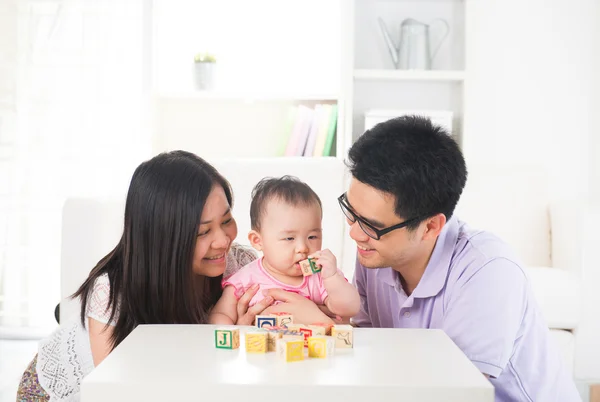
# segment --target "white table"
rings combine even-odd
[[[354,328],[354,349],[336,349],[336,355],[328,359],[308,359],[303,361],[287,363],[277,359],[274,352],[262,355],[246,354],[244,348],[244,332],[247,327],[241,327],[240,348],[236,350],[216,349],[214,345],[214,326],[202,325],[149,325],[136,328],[82,383],[82,402],[155,401],[194,401],[209,402],[224,401],[247,402],[264,402],[272,399],[287,402],[374,402],[383,401],[440,402],[494,402],[494,389],[489,382],[442,331],[415,329],[378,329]]]

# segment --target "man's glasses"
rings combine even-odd
[[[349,222],[353,223],[357,222],[362,230],[370,237],[376,240],[378,240],[384,235],[394,230],[403,228],[422,219],[424,217],[416,217],[395,225],[382,229],[377,229],[367,222],[358,216],[356,214],[350,207],[347,202],[346,193],[337,198],[342,211]]]

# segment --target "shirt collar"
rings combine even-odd
[[[439,236],[427,266],[423,275],[412,295],[416,298],[424,298],[436,296],[441,291],[445,284],[459,232],[459,224],[457,218],[453,217],[446,223]]]
[[[436,296],[444,286],[448,272],[456,241],[458,237],[459,225],[456,218],[452,217],[446,224],[439,235],[428,264],[422,277],[419,283],[411,295],[415,298],[424,298]],[[377,269],[377,275],[378,279],[387,284],[398,289],[402,289],[398,273],[391,268]]]

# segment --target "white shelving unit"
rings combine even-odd
[[[374,109],[397,110],[444,110],[453,112],[453,132],[460,144],[464,117],[464,84],[466,80],[465,61],[466,52],[465,39],[467,8],[471,0],[353,0],[342,5],[342,98],[343,116],[338,133],[337,155],[345,155],[352,144],[364,131],[365,112]],[[378,23],[378,17],[384,21],[393,40],[400,38],[400,25],[405,18],[412,18],[428,24],[437,19],[444,19],[450,27],[449,34],[442,43],[433,61],[431,70],[401,70],[395,68]],[[430,44],[434,49],[441,32],[436,32],[432,25]]]
[[[355,80],[375,80],[398,81],[422,81],[445,82],[454,82],[461,83],[465,77],[464,71],[441,70],[435,71],[401,70],[373,69],[355,69],[353,75]]]

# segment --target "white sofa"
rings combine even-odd
[[[592,259],[588,260],[585,252],[599,246],[593,235],[593,226],[588,219],[594,215],[581,208],[574,209],[564,205],[551,205],[547,192],[546,179],[541,171],[529,168],[500,169],[485,167],[471,167],[467,187],[456,214],[472,226],[495,232],[516,248],[527,266],[533,289],[554,338],[560,347],[566,362],[577,379],[600,378],[600,304],[594,291],[595,283],[600,283],[598,264]],[[246,235],[249,229],[250,190],[261,177],[289,174],[297,176],[312,186],[322,199],[324,210],[324,246],[330,248],[337,256],[342,268],[348,277],[352,277],[355,247],[347,232],[347,226],[337,204],[337,198],[347,187],[348,176],[343,161],[331,158],[306,159],[298,158],[273,158],[269,159],[244,159],[211,161],[233,185],[235,201],[234,211],[239,227],[238,241],[247,244]],[[78,313],[78,303],[67,299],[77,288],[98,260],[114,247],[121,233],[125,194],[114,200],[69,199],[64,206],[62,243],[61,320]]]

